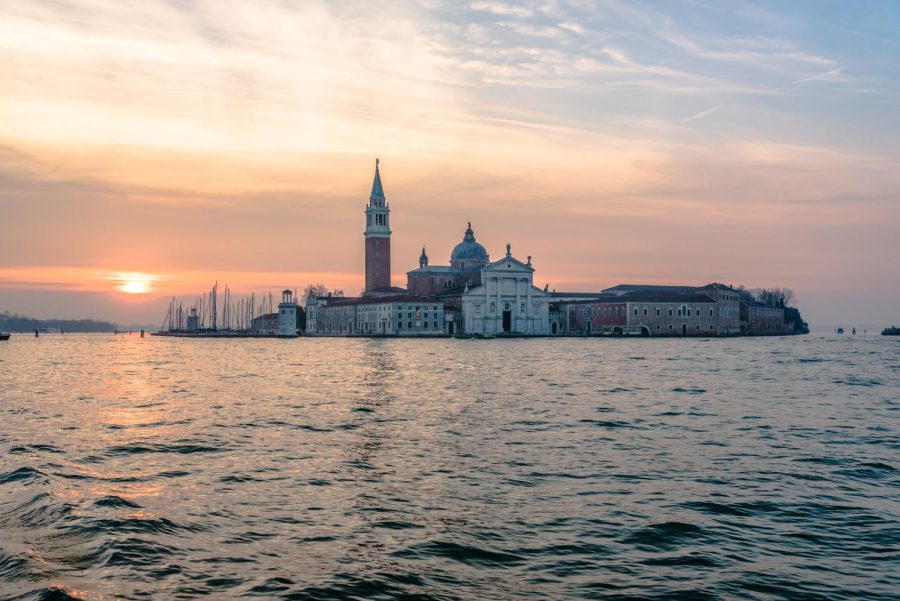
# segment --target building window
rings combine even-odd
[[[712,324],[709,325],[709,330],[711,330],[711,332],[714,328]]]
[[[638,310],[636,307],[634,310],[634,316],[638,316]]]
[[[674,309],[670,308],[668,310],[668,315],[670,318],[673,314],[673,310]]]
[[[714,315],[712,307],[711,309],[710,307],[709,312],[710,317],[712,317]]]
[[[660,308],[658,306],[656,309],[656,316],[660,316],[661,314]]]
[[[648,315],[648,309],[645,307],[643,310],[643,315],[646,316]]]
[[[493,301],[490,305],[490,310],[491,314],[495,313],[495,304]]]
[[[410,328],[410,330],[413,326],[412,322],[410,322],[412,321],[408,322],[408,328]]]
[[[697,330],[700,330],[700,326],[699,323],[696,327]]]
[[[698,309],[697,308],[695,312],[697,317],[701,316],[700,315],[700,310]]]
[[[669,330],[672,330],[673,329],[673,325],[669,324],[668,327]]]
[[[660,330],[661,328],[661,327],[658,323],[656,326],[656,330]]]
[[[525,303],[521,303],[520,309],[520,313],[524,315],[526,311],[525,310]]]

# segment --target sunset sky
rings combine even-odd
[[[446,264],[468,221],[494,259],[502,256],[507,240],[518,257],[533,256],[536,284],[562,290],[596,290],[620,283],[724,283],[794,288],[804,317],[814,326],[883,327],[900,319],[900,2],[781,2],[536,0],[531,2],[255,0],[251,2],[206,1],[38,0],[3,3],[0,19],[0,308],[34,316],[103,318],[125,323],[160,323],[170,296],[202,294],[217,280],[243,292],[299,288],[318,281],[354,294],[362,288],[364,209],[377,156],[392,213],[394,281],[401,286],[425,243],[433,264]]]

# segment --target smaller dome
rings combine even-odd
[[[469,223],[464,235],[463,241],[455,246],[451,254],[451,264],[456,264],[463,263],[462,267],[466,267],[476,263],[486,264],[489,260],[489,255],[483,246],[476,242],[473,231]]]

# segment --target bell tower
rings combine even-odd
[[[365,291],[369,292],[384,288],[389,288],[391,284],[390,230],[389,219],[390,210],[385,198],[379,171],[379,159],[376,158],[376,168],[370,197],[365,212],[366,216],[365,243]]]

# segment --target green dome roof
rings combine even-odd
[[[475,240],[474,233],[471,227],[471,223],[469,223],[462,242],[455,246],[451,254],[451,263],[462,262],[480,262],[486,264],[489,260],[489,256],[485,248]]]

